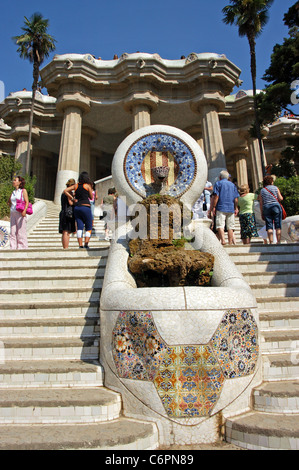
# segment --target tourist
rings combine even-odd
[[[77,236],[79,248],[84,248],[89,249],[89,243],[92,231],[92,217],[90,201],[93,197],[92,190],[92,182],[87,172],[82,172],[79,176],[78,183],[71,186],[65,189],[64,192],[67,195],[68,199],[74,203],[74,211],[75,219],[77,226]],[[85,229],[85,234],[84,247],[83,244],[83,237],[84,227]],[[74,190],[74,196],[72,195]]]
[[[105,240],[108,241],[110,240],[110,232],[113,227],[117,210],[117,196],[116,189],[114,188],[109,188],[108,191],[108,195],[103,198],[101,202],[101,206],[103,210],[103,216],[105,220]]]
[[[204,197],[204,192],[202,192],[202,193],[198,199],[195,202],[192,207],[192,216],[193,220],[196,220],[204,217],[203,209]]]
[[[220,172],[219,179],[214,186],[214,191],[213,202],[208,213],[209,216],[216,207],[216,229],[218,233],[218,237],[222,245],[226,245],[225,236],[225,226],[226,224],[228,235],[228,240],[229,244],[235,244],[234,232],[235,216],[239,212],[237,207],[239,195],[237,188],[232,182],[228,180],[230,174],[224,170]]]
[[[241,238],[244,245],[250,244],[252,237],[259,237],[257,230],[255,217],[253,207],[254,202],[258,197],[253,193],[249,192],[249,186],[246,184],[240,186],[239,191],[240,196],[238,200],[239,212],[239,216],[241,231]]]
[[[259,196],[260,208],[262,218],[266,223],[266,228],[270,244],[273,244],[273,226],[276,233],[277,243],[280,243],[281,239],[281,233],[282,211],[281,207],[279,203],[283,200],[283,198],[278,187],[273,184],[273,178],[270,174],[264,177],[263,184],[263,188],[262,188]]]
[[[16,176],[12,182],[14,189],[9,199],[8,203],[10,207],[10,247],[12,250],[21,249],[28,249],[27,232],[27,221],[26,212],[29,204],[29,200],[27,191],[25,188],[25,179],[20,176]],[[22,198],[25,202],[25,209],[21,212],[17,211],[16,207],[17,205],[17,200],[22,200]]]
[[[95,206],[95,202],[98,198],[97,191],[95,185],[95,183],[93,183],[92,186],[92,191],[93,197],[90,201],[91,207],[92,216],[93,226],[94,224],[94,214]]]
[[[61,210],[59,216],[59,231],[62,235],[62,245],[64,249],[67,249],[69,246],[70,235],[76,232],[76,227],[74,214],[74,210],[73,200],[70,200],[64,192],[61,195]],[[75,185],[75,179],[69,179],[66,184],[67,189],[68,188]],[[73,192],[72,198],[74,194]]]

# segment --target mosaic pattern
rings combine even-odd
[[[121,312],[117,320],[113,333],[113,357],[118,374],[122,378],[150,381],[154,383],[158,394],[168,415],[177,418],[209,416],[221,394],[223,384],[225,380],[249,375],[253,373],[258,359],[258,347],[257,343],[258,335],[257,326],[253,316],[249,310],[235,309],[225,313],[216,331],[208,343],[204,345],[175,346],[167,345],[158,332],[150,312],[135,311]]]
[[[167,184],[169,188],[167,194],[174,197],[181,197],[188,189],[192,183],[196,175],[197,170],[196,161],[192,151],[184,142],[177,137],[164,133],[155,133],[144,136],[133,144],[128,151],[124,160],[124,171],[127,181],[133,190],[141,196],[146,198],[146,186],[151,184],[153,180],[151,172],[152,168],[158,166],[168,166],[170,170]]]
[[[6,246],[8,242],[9,238],[9,236],[8,232],[6,228],[2,226],[0,226],[0,247],[2,248]]]
[[[119,316],[113,332],[113,357],[120,377],[142,380],[153,380],[156,371],[160,365],[162,352],[166,348],[166,344],[160,337],[157,331],[150,312],[122,312]]]
[[[248,310],[229,310],[223,318],[218,328],[211,341],[211,345],[226,378],[242,377],[250,374],[254,371],[258,357],[258,335],[257,326],[253,316]]]
[[[224,381],[224,377],[218,364],[210,348],[206,346],[176,346],[167,348],[163,355],[163,360],[154,380],[157,391],[168,415],[179,418],[207,416],[210,412],[218,399]]]
[[[298,242],[299,240],[299,221],[293,221],[295,222],[291,222],[288,229],[288,234],[292,242]]]

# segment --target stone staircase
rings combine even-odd
[[[48,214],[29,235],[29,249],[24,251],[0,250],[0,449],[132,449],[154,449],[158,447],[158,433],[154,424],[125,418],[122,413],[121,395],[103,387],[103,371],[98,359],[100,335],[99,320],[99,300],[109,247],[104,238],[103,222],[96,221],[89,250],[78,250],[76,237],[71,237],[69,250],[62,250],[61,236],[58,232],[58,207],[48,202]],[[253,240],[251,246],[243,246],[240,241],[238,223],[236,233],[237,245],[225,247],[256,295],[260,314],[263,383],[253,391],[251,411],[226,421],[226,442],[239,447],[251,449],[299,449],[299,282],[299,244],[263,245],[260,239]]]
[[[76,238],[71,238],[69,250],[62,250],[61,236],[58,232],[58,208],[49,202],[47,215],[28,236],[29,250],[20,251],[0,250],[0,446],[0,450],[54,449],[98,449],[102,450],[155,449],[159,445],[156,425],[123,417],[121,395],[103,387],[103,370],[98,360],[100,335],[99,318],[99,300],[110,242],[104,242],[103,222],[96,221],[89,250],[79,250]]]
[[[256,297],[260,316],[262,365],[263,369],[263,383],[253,391],[252,400],[252,409],[248,412],[227,420],[226,425],[226,441],[243,448],[252,449],[264,449],[299,450],[299,244],[264,245],[254,242],[250,247],[239,245],[225,247],[248,283]]]

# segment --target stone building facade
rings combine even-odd
[[[253,92],[241,90],[234,94],[235,86],[240,87],[241,70],[224,55],[212,53],[191,53],[188,57],[177,60],[162,59],[158,54],[137,53],[125,54],[110,61],[98,59],[89,54],[77,54],[57,55],[41,71],[42,86],[47,89],[48,95],[37,92],[34,113],[31,172],[37,176],[36,196],[60,203],[60,195],[70,177],[77,178],[80,171],[88,171],[94,181],[111,175],[111,164],[114,153],[123,139],[133,131],[149,125],[164,124],[179,128],[191,135],[202,147],[207,159],[210,181],[214,181],[221,169],[226,168],[239,184],[249,183],[252,189],[256,189],[262,178],[261,156],[257,139],[251,139],[249,131],[254,119]],[[0,152],[11,154],[25,166],[26,162],[31,101],[31,92],[25,90],[9,94],[0,105]],[[298,120],[281,118],[264,132],[265,164],[277,162],[289,136],[298,135]]]

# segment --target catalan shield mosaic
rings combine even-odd
[[[144,136],[132,144],[125,156],[124,161],[124,173],[127,181],[134,191],[143,197],[146,197],[146,185],[150,184],[153,180],[151,171],[153,167],[161,166],[165,166],[169,167],[169,174],[167,184],[169,186],[168,195],[175,197],[180,197],[186,192],[194,180],[197,172],[197,167],[196,160],[192,151],[187,144],[177,137],[166,133],[152,133]]]
[[[120,313],[113,331],[113,357],[119,377],[153,382],[168,416],[178,418],[202,417],[210,415],[220,395],[225,380],[249,375],[254,372],[258,358],[258,334],[257,325],[252,314],[249,310],[235,309],[226,312],[212,337],[208,343],[204,345],[172,346],[167,344],[159,334],[152,316],[151,312],[135,311],[128,311]]]

